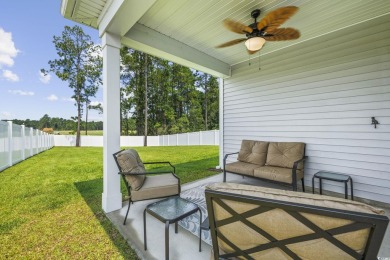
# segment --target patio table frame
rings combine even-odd
[[[175,222],[175,233],[178,233],[178,221],[193,214],[199,210],[200,215],[199,224],[200,226],[202,222],[202,213],[200,207],[196,204],[192,202],[182,198],[178,196],[174,197],[171,197],[155,202],[151,204],[147,205],[143,213],[144,238],[144,246],[145,252],[147,249],[147,244],[146,221],[146,213],[148,213],[157,219],[165,224],[165,259],[168,260],[169,258],[169,225]],[[194,205],[194,208],[190,210],[181,211],[173,217],[169,218],[165,217],[158,212],[154,211],[152,207],[168,201],[169,200],[180,200],[185,203],[189,204]],[[201,252],[201,239],[199,241],[199,252]],[[199,236],[201,237],[201,231],[203,230],[199,227]]]

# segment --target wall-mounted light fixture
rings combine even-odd
[[[371,117],[372,121],[372,123],[370,123],[376,127],[374,128],[377,128],[377,124],[381,124],[374,118],[376,117]]]

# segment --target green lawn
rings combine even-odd
[[[102,180],[102,148],[55,147],[3,171],[0,176],[0,259],[47,259],[135,259],[136,255],[105,216],[101,208]],[[218,162],[218,146],[197,146],[181,147],[143,147],[137,148],[143,161],[155,161],[168,160],[175,164],[177,173],[184,183],[216,174],[206,169],[216,166]],[[122,191],[125,196],[125,190],[122,185]]]

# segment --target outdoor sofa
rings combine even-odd
[[[206,187],[205,194],[213,247],[211,259],[339,259],[376,259],[389,221],[382,210],[359,202],[316,194],[311,194],[247,185],[231,183],[215,183]]]
[[[304,190],[304,161],[308,158],[305,155],[305,144],[300,142],[269,142],[250,140],[243,140],[241,144],[241,148],[239,152],[231,153],[225,155],[223,163],[223,182],[226,182],[226,174],[227,172],[261,179],[279,183],[287,184],[291,185],[293,190],[297,191],[297,181],[301,179],[303,192]],[[238,154],[237,162],[227,163],[227,158],[234,154]]]

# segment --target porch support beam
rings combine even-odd
[[[103,59],[103,145],[103,183],[102,206],[103,209],[106,213],[120,209],[122,206],[122,195],[120,191],[120,176],[116,165],[113,156],[115,152],[119,151],[120,147],[120,46],[121,48],[120,37],[106,32],[102,35]]]
[[[103,10],[97,21],[99,30],[99,35],[102,36],[105,32],[109,32],[117,35],[122,36],[129,31],[132,27],[147,11],[157,0],[109,0]]]
[[[122,39],[122,44],[134,49],[177,63],[190,68],[196,69],[214,76],[223,78],[230,77],[230,65],[189,46],[138,23],[136,23],[125,35]]]

